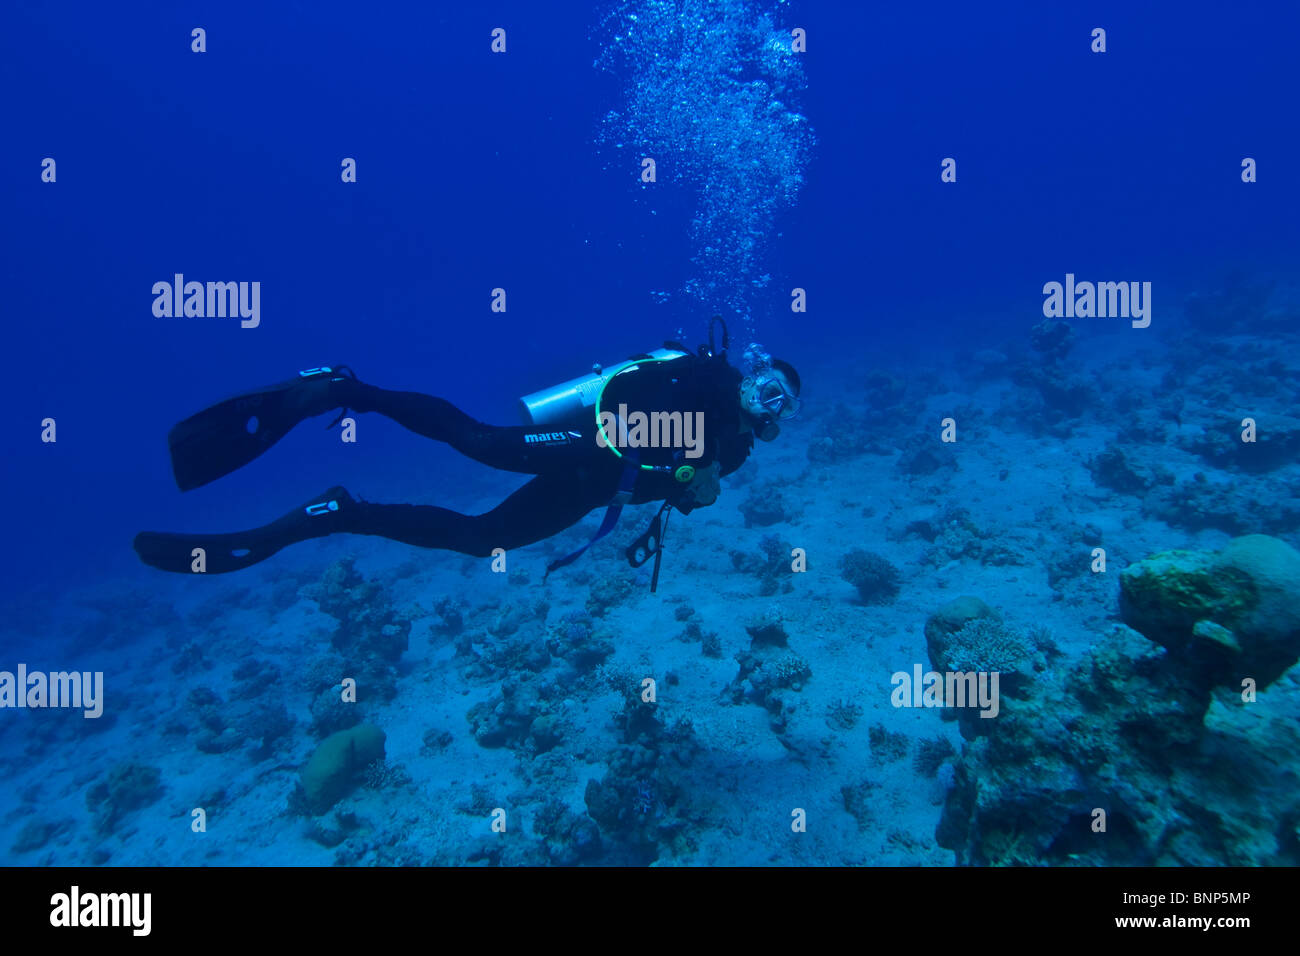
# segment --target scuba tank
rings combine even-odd
[[[633,357],[608,368],[594,363],[591,373],[524,396],[519,400],[524,425],[553,425],[580,424],[594,416],[595,407],[605,387],[615,376],[642,361],[665,361],[690,355],[686,348],[675,342],[665,342],[664,347]],[[708,347],[701,345],[698,351],[699,358],[724,358],[730,343],[727,325],[720,315],[710,319]],[[714,325],[722,326],[722,343],[720,351],[715,344]]]
[[[525,425],[581,425],[585,421],[596,423],[596,412],[605,388],[615,376],[644,362],[671,361],[692,354],[677,343],[666,342],[664,347],[629,359],[608,368],[595,364],[591,373],[521,397],[520,407]],[[552,572],[573,562],[593,544],[614,529],[623,506],[630,500],[638,473],[644,470],[671,472],[678,481],[686,483],[694,478],[694,467],[686,465],[680,466],[641,465],[633,454],[625,461],[618,492],[610,503],[600,526],[587,544],[549,564],[543,579]],[[639,567],[653,556],[654,565],[650,591],[656,591],[663,551],[663,535],[672,506],[666,499],[646,532],[625,551],[630,566]],[[729,340],[726,324],[718,315],[711,319],[709,330],[709,345],[700,347],[697,354],[702,359],[725,358]],[[713,328],[716,323],[723,327],[723,346],[721,352],[715,352]],[[610,444],[609,449],[620,457],[625,457]]]
[[[587,424],[595,424],[602,435],[604,431],[597,418],[600,401],[606,386],[620,373],[635,368],[641,363],[671,361],[688,356],[688,352],[666,343],[665,347],[634,357],[607,368],[595,364],[591,373],[521,397],[520,407],[526,426],[578,427]],[[573,562],[593,544],[612,531],[624,506],[632,497],[638,476],[643,470],[672,472],[683,483],[694,477],[694,467],[687,466],[640,465],[634,452],[627,458],[612,445],[606,443],[607,448],[624,461],[618,490],[607,508],[605,516],[593,537],[581,547],[548,565],[544,579],[552,572]],[[652,555],[656,558],[651,590],[657,583],[662,550],[662,514],[671,507],[667,500],[644,537],[647,542],[628,550],[628,561],[637,568]]]
[[[626,360],[607,367],[595,363],[590,373],[524,396],[520,400],[520,408],[524,423],[530,425],[573,425],[594,419],[595,406],[607,384],[618,374],[646,360],[664,361],[682,357],[690,354],[683,350],[664,347]]]

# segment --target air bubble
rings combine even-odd
[[[795,203],[816,137],[796,105],[805,82],[800,58],[791,51],[789,31],[777,29],[772,13],[743,0],[632,0],[614,6],[603,27],[625,43],[607,45],[599,63],[625,83],[625,104],[605,118],[602,142],[617,149],[629,143],[639,155],[674,158],[667,175],[672,183],[694,191],[697,202],[690,234],[693,270],[683,289],[709,310],[725,309],[747,316],[769,278],[763,271],[763,254],[778,214]]]

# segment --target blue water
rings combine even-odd
[[[92,731],[78,712],[0,710],[0,860],[11,863],[1005,863],[936,843],[935,828],[964,778],[997,762],[933,712],[891,707],[889,674],[926,664],[925,620],[955,596],[977,595],[1020,629],[1046,623],[1060,648],[1037,676],[1057,680],[1120,624],[1119,570],[1163,549],[1219,550],[1233,537],[1260,532],[1299,546],[1298,256],[1294,45],[1300,14],[1291,4],[886,5],[631,0],[624,4],[358,7],[327,2],[268,10],[263,3],[11,6],[0,17],[0,81],[9,92],[0,162],[4,295],[5,572],[0,587],[0,669],[103,670],[106,718]],[[346,362],[368,383],[444,396],[485,422],[516,423],[518,396],[673,339],[702,342],[713,313],[801,371],[805,413],[753,456],[713,507],[675,518],[658,593],[621,556],[654,509],[629,512],[612,538],[543,584],[545,562],[590,537],[599,512],[554,543],[521,550],[503,575],[483,561],[367,538],[304,542],[241,574],[199,581],[141,567],[129,545],[140,529],[218,531],[261,525],[334,483],[370,498],[485,511],[519,484],[371,415],[354,447],[310,421],[240,472],[183,495],[171,479],[165,436],[173,423],[215,401],[325,363]],[[304,675],[329,649],[336,622],[311,588],[346,556],[373,585],[351,608],[405,609],[410,647],[386,668],[391,699],[356,704],[386,735],[390,776],[313,817],[291,795],[323,734]],[[1054,356],[1033,345],[1047,282],[1151,282],[1150,327],[1113,317],[1068,318],[1073,345]],[[619,726],[617,680],[557,655],[519,665],[517,654],[577,628],[576,641],[609,642],[602,666],[659,681],[663,731],[641,739]],[[731,697],[755,621],[778,605],[812,678],[766,701]],[[155,316],[153,286],[180,272],[193,281],[259,281],[261,320]],[[485,747],[470,711],[514,684],[563,730],[549,748],[534,730]],[[288,724],[271,742],[204,752],[195,688],[209,688],[232,727],[282,708]],[[900,571],[897,597],[863,604],[839,569],[854,548],[882,555]],[[124,762],[158,770],[158,785],[101,824],[93,789]],[[1240,863],[1228,837],[1216,855],[1164,848],[1123,828],[1109,862]],[[1270,686],[1263,733],[1260,752],[1287,746],[1300,692],[1290,672]],[[1092,526],[1112,556],[1106,576],[1053,570]],[[1272,456],[1263,467],[1213,450],[1258,417]],[[809,568],[771,583],[735,556],[762,553],[806,550]],[[1252,825],[1277,838],[1268,863],[1296,863],[1300,850],[1269,828],[1297,810],[1280,790]],[[959,431],[937,470],[913,458],[951,414]],[[1245,735],[1217,697],[1201,753]],[[922,740],[951,744],[938,773],[915,769]],[[1128,485],[1103,455],[1119,445],[1138,478]],[[592,779],[631,808],[604,818]],[[845,699],[862,712],[847,728],[827,715]],[[190,810],[210,804],[209,833],[190,830]],[[791,807],[810,808],[808,832],[791,835]],[[205,649],[206,666],[173,666],[193,646]],[[461,602],[463,631],[446,622],[447,598]],[[701,634],[716,633],[722,656],[701,655]],[[496,835],[487,811],[501,806],[512,823]],[[1243,158],[1257,161],[1258,182],[1242,182]],[[1093,28],[1106,29],[1106,52],[1091,52]],[[775,520],[753,514],[781,495]]]

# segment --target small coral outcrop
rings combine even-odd
[[[324,814],[361,781],[364,768],[385,756],[386,736],[381,729],[371,724],[363,724],[334,733],[322,741],[299,774],[305,806],[312,815]]]
[[[126,762],[113,767],[102,779],[87,790],[85,803],[95,816],[96,829],[102,835],[111,833],[126,814],[152,804],[161,794],[161,774],[157,767]]]
[[[1249,677],[1262,687],[1272,683],[1300,657],[1300,553],[1279,539],[1263,535],[1250,535],[1233,539],[1221,552],[1167,551],[1131,565],[1121,573],[1121,612],[1126,623],[1182,660],[1207,687],[1232,684]]]
[[[864,604],[883,604],[891,602],[898,593],[901,579],[899,569],[881,555],[861,549],[855,549],[845,554],[840,563],[841,577],[855,587]]]

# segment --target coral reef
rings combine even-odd
[[[231,699],[246,700],[258,697],[269,687],[277,685],[280,680],[280,672],[272,663],[248,656],[235,667],[232,675],[235,682],[230,692]]]
[[[689,831],[700,824],[690,813],[686,801],[689,771],[699,749],[690,720],[680,719],[666,727],[660,716],[659,705],[642,699],[635,691],[625,695],[623,708],[613,721],[620,732],[620,742],[606,759],[609,769],[603,778],[588,780],[583,798],[589,815],[599,828],[603,850],[601,862],[605,864],[644,865],[655,861],[662,853],[690,840]]]
[[[861,600],[867,604],[882,604],[891,602],[899,591],[901,576],[898,568],[881,555],[861,549],[854,549],[842,557],[840,564],[841,577],[855,587]]]
[[[1287,415],[1254,410],[1248,415],[1255,423],[1255,441],[1242,441],[1242,414],[1207,422],[1203,427],[1179,432],[1180,445],[1212,465],[1222,469],[1256,474],[1268,472],[1296,463],[1300,458],[1300,419]]]
[[[594,618],[604,617],[611,608],[618,607],[625,603],[634,592],[635,588],[633,579],[624,575],[611,574],[602,576],[590,587],[586,608],[589,615]]]
[[[936,737],[918,741],[913,762],[914,770],[923,777],[930,778],[936,777],[941,766],[952,757],[956,756],[956,751],[949,739],[945,737]]]
[[[782,592],[788,593],[793,590],[790,566],[790,550],[781,538],[775,534],[763,535],[759,543],[760,555],[751,551],[731,550],[730,555],[733,568],[740,572],[754,575],[759,581],[758,596],[770,596]]]
[[[954,634],[970,623],[983,619],[997,618],[996,612],[981,600],[973,596],[962,596],[944,604],[928,617],[924,630],[930,659],[939,669],[948,670],[948,647]]]
[[[541,703],[536,690],[531,684],[507,681],[494,696],[473,706],[466,715],[476,742],[485,747],[519,746],[526,740]]]
[[[1197,670],[1196,678],[1207,687],[1223,682],[1225,673],[1233,679],[1251,677],[1262,687],[1274,682],[1300,655],[1300,553],[1282,541],[1263,535],[1251,535],[1234,539],[1218,553],[1179,551],[1164,552],[1125,568],[1121,575],[1121,612],[1126,623]]]
[[[412,779],[403,764],[389,762],[386,757],[379,757],[364,767],[361,773],[361,786],[373,790],[379,790],[406,787],[412,783]]]
[[[853,728],[862,714],[862,708],[856,704],[840,698],[827,706],[827,723],[834,729],[846,731]]]
[[[161,796],[161,773],[157,767],[128,762],[115,765],[103,779],[91,786],[86,793],[86,805],[93,813],[96,831],[102,835],[111,833],[126,814],[150,805]]]
[[[286,740],[294,727],[294,722],[282,701],[274,700],[256,701],[239,716],[236,723],[237,733],[243,741],[257,744],[251,752],[254,759],[265,759],[273,754],[281,742]]]
[[[1253,676],[1262,690],[1300,657],[1296,607],[1300,597],[1300,555],[1283,543],[1259,535],[1234,540],[1220,552],[1165,552],[1125,570],[1125,618],[1147,634],[1118,624],[1083,659],[1058,674],[1042,673],[1018,697],[1005,698],[993,728],[964,747],[935,837],[965,864],[1196,865],[1297,865],[1300,855],[1294,829],[1300,817],[1300,782],[1293,767],[1276,762],[1274,754],[1295,752],[1300,742],[1293,720],[1279,717],[1296,684],[1267,708],[1266,696],[1241,693],[1241,677]]]
[[[434,756],[443,752],[454,742],[455,738],[449,731],[432,728],[423,733],[422,739],[421,756]]]
[[[982,617],[969,621],[949,637],[941,653],[941,660],[934,663],[942,671],[998,673],[1002,675],[1003,690],[1012,690],[1016,685],[1013,675],[1026,676],[1032,667],[1033,647],[1025,636],[996,618]]]
[[[363,724],[332,734],[320,743],[300,773],[300,785],[302,804],[310,814],[321,815],[328,811],[354,787],[360,783],[366,767],[385,756],[386,734],[379,728],[370,724]]]
[[[1031,330],[1031,345],[1047,362],[1059,362],[1067,356],[1075,343],[1076,335],[1072,326],[1068,322],[1047,318],[1035,325]]]
[[[1146,469],[1133,463],[1122,447],[1113,446],[1087,459],[1086,465],[1096,485],[1124,494],[1140,495],[1145,493],[1157,483],[1157,478]]]
[[[191,690],[186,700],[186,710],[199,724],[191,735],[195,748],[206,754],[223,754],[255,743],[250,755],[257,759],[264,759],[272,754],[291,732],[294,722],[283,702],[277,699],[250,698],[247,689],[243,700],[225,701],[209,687],[199,686]],[[267,688],[258,685],[257,694],[262,695]]]
[[[855,784],[842,786],[841,795],[845,809],[856,821],[860,830],[865,831],[871,829],[874,819],[871,792],[878,788],[878,784],[872,781],[864,779]]]
[[[347,702],[343,700],[343,684],[336,684],[320,691],[312,701],[310,708],[313,732],[323,737],[356,725],[362,718],[362,711],[360,702]]]
[[[614,652],[614,646],[605,633],[596,629],[591,616],[576,610],[565,615],[552,630],[547,641],[547,648],[552,655],[565,661],[579,674],[590,671]]]
[[[194,737],[194,746],[203,753],[215,754],[227,752],[241,746],[244,741],[237,731],[228,721],[225,703],[210,687],[202,686],[193,689],[187,697],[187,706],[199,723],[199,731]]]
[[[749,650],[737,654],[739,670],[723,694],[735,703],[750,701],[768,710],[770,728],[777,733],[784,733],[796,709],[796,700],[791,694],[799,692],[812,676],[811,666],[803,658],[788,649],[788,637],[779,614],[772,612],[746,625],[751,641]]]
[[[955,471],[957,467],[957,460],[951,445],[937,441],[933,436],[913,433],[901,443],[901,453],[895,465],[900,474],[916,477],[922,477],[932,475],[942,469]]]
[[[193,673],[202,670],[211,669],[213,663],[206,659],[202,645],[197,642],[190,642],[182,647],[172,662],[171,669],[174,674],[181,676]]]
[[[1089,410],[1095,391],[1088,381],[1077,375],[1065,373],[1060,366],[1042,366],[1035,364],[1018,365],[1012,375],[1012,380],[1023,387],[1035,390],[1041,403],[1036,418],[1040,428],[1044,426],[1055,434],[1068,434],[1070,421],[1081,417]]]
[[[67,820],[53,821],[38,819],[29,819],[24,825],[17,838],[11,847],[11,852],[18,854],[36,851],[45,847],[52,838],[71,827],[72,821]]]
[[[864,392],[852,402],[836,401],[818,421],[807,445],[807,459],[814,465],[835,465],[865,454],[893,456],[900,444],[911,437],[911,424],[921,415],[922,406],[913,396],[921,395],[935,383],[911,378],[908,382],[888,371],[877,369],[868,372],[863,380]]]
[[[544,842],[549,863],[562,866],[571,866],[599,859],[602,853],[600,830],[592,818],[576,813],[558,800],[552,798],[543,802],[534,815],[532,823],[534,833]]]
[[[393,606],[385,588],[377,582],[363,578],[354,566],[355,558],[347,557],[333,564],[317,583],[305,585],[301,590],[302,596],[316,601],[322,611],[339,621],[332,639],[333,648],[344,658],[343,672],[355,678],[366,697],[382,702],[390,701],[396,692],[396,664],[408,647],[411,617],[409,612],[399,610]]]
[[[438,633],[456,637],[464,628],[464,602],[448,596],[442,596],[433,606],[434,613],[438,616],[439,622],[435,628]]]
[[[878,765],[895,761],[905,757],[908,751],[910,740],[906,734],[890,730],[880,723],[876,723],[868,730],[872,756],[872,762]]]
[[[746,528],[757,526],[762,527],[793,522],[800,514],[786,499],[787,483],[774,479],[765,479],[754,482],[750,487],[749,492],[739,506]]]
[[[361,823],[353,812],[336,810],[324,817],[311,819],[304,830],[306,837],[326,848],[334,848],[359,829]]]
[[[950,507],[932,517],[913,520],[904,529],[901,537],[916,535],[932,543],[922,559],[923,563],[937,568],[956,560],[971,560],[987,566],[1003,566],[1021,564],[1024,559],[1017,549],[998,540],[999,536],[977,526],[966,508]]]
[[[1240,477],[1230,481],[1212,479],[1203,472],[1196,472],[1191,479],[1157,487],[1143,498],[1143,512],[1174,527],[1194,532],[1209,529],[1218,529],[1234,536],[1253,531],[1273,534],[1292,533],[1300,524],[1300,481],[1276,482]]]
[[[998,696],[1018,694],[1032,673],[1045,665],[1044,657],[1026,635],[1004,623],[999,615],[978,598],[963,596],[943,605],[926,620],[925,633],[930,662],[939,673],[998,673]],[[963,737],[971,739],[990,730],[992,721],[982,718],[976,709],[970,706],[943,710],[944,719],[956,719]]]

